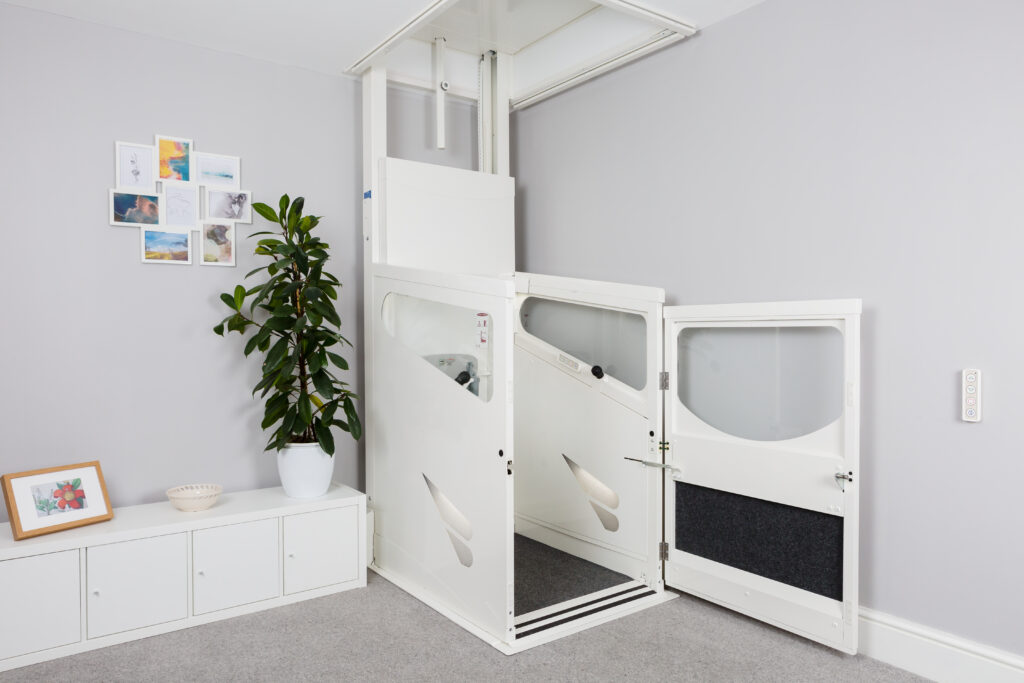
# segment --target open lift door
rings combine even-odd
[[[858,591],[859,339],[860,300],[665,307],[665,365],[669,375],[665,399],[666,465],[665,504],[666,584],[840,650],[855,654],[857,647]]]

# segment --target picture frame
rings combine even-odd
[[[87,462],[2,475],[0,480],[13,537],[15,541],[113,519],[113,513],[99,461]]]
[[[192,265],[192,229],[171,229],[161,226],[145,226],[140,229],[140,255],[142,263],[173,265]]]
[[[199,214],[199,197],[198,188],[192,184],[183,184],[173,183],[165,187],[163,192],[164,212],[164,219],[162,224],[168,227],[186,228],[190,230],[198,230]]]
[[[236,236],[235,224],[230,221],[201,221],[200,226],[200,255],[199,264],[203,266],[235,266]]]
[[[240,173],[240,157],[202,152],[195,152],[194,160],[195,181],[200,185],[211,187],[233,189],[237,190],[241,188]]]
[[[155,146],[157,161],[157,175],[156,179],[164,183],[191,183],[193,178],[193,159],[194,147],[192,139],[161,135],[157,134],[155,138]]]
[[[111,189],[109,199],[109,224],[116,227],[143,227],[162,224],[164,216],[163,205],[163,195],[159,193],[140,192]]]
[[[240,223],[252,223],[252,199],[250,191],[204,187],[205,220],[228,220]]]
[[[115,187],[120,190],[134,191],[146,194],[156,194],[157,163],[155,149],[153,145],[115,141]]]

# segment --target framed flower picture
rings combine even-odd
[[[113,515],[99,461],[88,462],[3,475],[0,479],[14,540],[18,540],[99,522],[110,520]]]

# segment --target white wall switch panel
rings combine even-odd
[[[981,384],[981,371],[977,369],[964,369],[962,372],[962,420],[969,422],[980,422],[982,415]]]

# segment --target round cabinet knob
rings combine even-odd
[[[596,365],[591,368],[591,372],[593,376],[599,379],[603,378],[604,374],[605,374],[601,366]]]
[[[91,592],[93,592],[93,595],[98,597],[100,595],[100,591],[97,589],[95,589]]]
[[[288,557],[291,559],[294,559],[295,557],[295,553],[288,553]]]
[[[202,570],[200,570],[197,572],[198,576],[205,576],[205,572]]]

